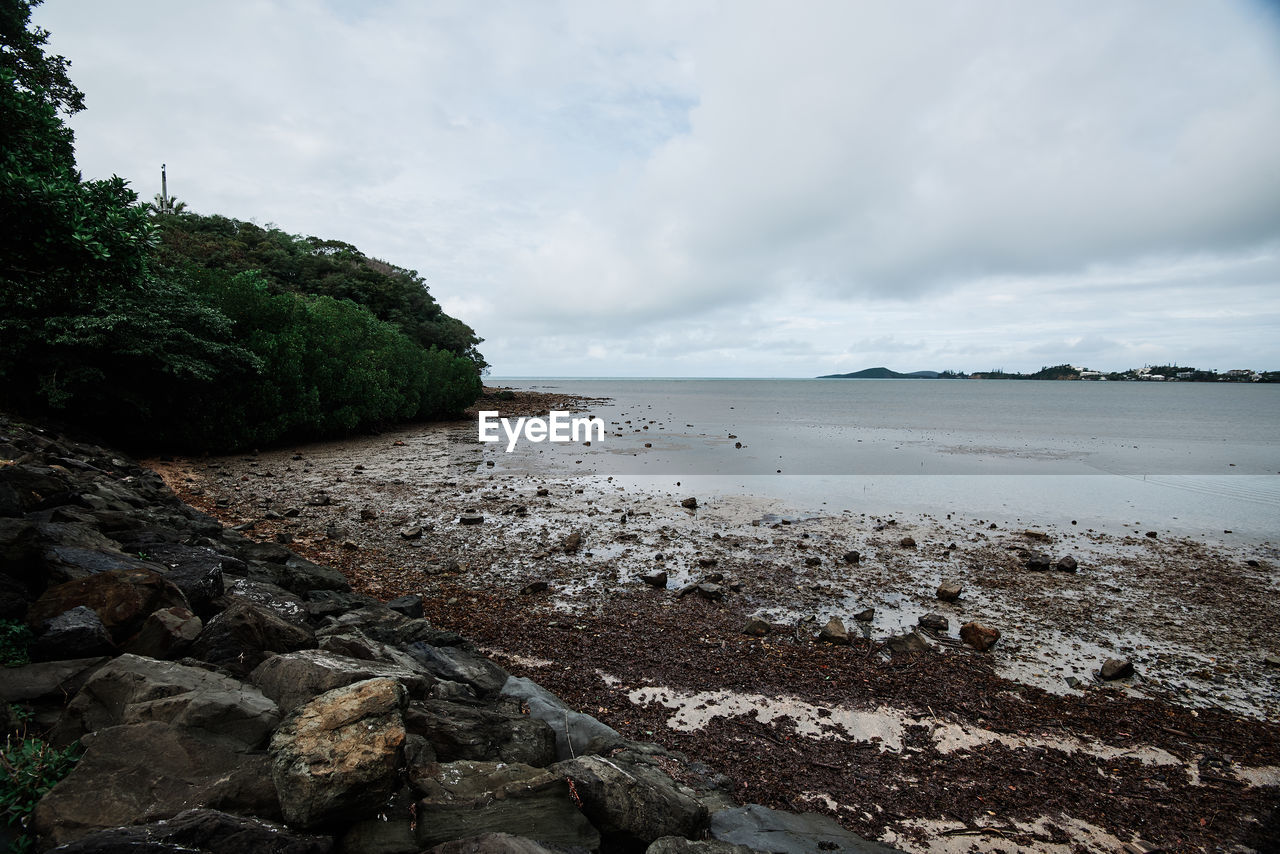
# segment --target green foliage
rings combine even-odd
[[[29,663],[28,649],[33,639],[32,633],[24,623],[15,620],[3,619],[0,623],[0,666],[6,667],[19,666]]]
[[[9,734],[0,753],[0,813],[5,824],[18,830],[18,837],[10,847],[11,852],[33,851],[34,841],[26,832],[31,813],[40,799],[71,771],[81,754],[78,742],[62,749],[56,749],[41,739],[24,735]]]

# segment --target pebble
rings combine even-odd
[[[937,589],[936,594],[937,598],[943,601],[954,601],[958,599],[963,591],[963,586],[960,582],[953,580],[944,580]]]

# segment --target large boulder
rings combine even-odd
[[[471,686],[480,698],[494,697],[501,692],[509,677],[503,669],[485,657],[457,647],[438,647],[422,642],[408,644],[405,650],[427,670],[441,679],[457,682]]]
[[[269,759],[265,755],[244,753],[194,736],[171,724],[154,721],[112,727],[83,737],[85,752],[70,774],[38,802],[32,815],[32,827],[44,845],[59,845],[103,829],[170,818],[191,808],[204,807],[269,818],[279,816],[276,788],[271,781]]]
[[[480,835],[439,844],[430,850],[430,854],[551,854],[562,849],[550,849],[530,839],[505,833],[485,833]]]
[[[163,574],[179,588],[186,596],[192,610],[203,617],[209,617],[215,612],[214,601],[224,593],[224,557],[209,547],[190,546],[176,543],[159,543],[145,546],[145,553],[150,560],[164,567]]]
[[[180,657],[189,649],[204,628],[200,618],[187,609],[175,607],[156,610],[148,616],[138,633],[125,646],[126,651],[137,655],[160,659],[172,659]]]
[[[829,817],[814,813],[799,814],[774,810],[755,803],[740,807],[718,811],[711,817],[710,836],[715,840],[775,854],[817,854],[836,851],[846,854],[900,854],[901,852],[867,840],[845,829]]]
[[[569,778],[582,802],[583,812],[605,838],[622,847],[643,847],[664,836],[695,837],[707,822],[707,808],[695,798],[692,791],[680,786],[667,775],[652,765],[592,754],[560,762],[549,769],[557,775]]]
[[[333,821],[363,819],[376,813],[397,787],[406,736],[402,712],[407,698],[403,687],[393,679],[375,678],[329,691],[295,710],[280,726],[271,740],[271,774],[280,793],[281,810],[289,824],[307,828]]]
[[[96,612],[115,642],[123,643],[136,634],[149,614],[161,608],[188,607],[188,603],[180,590],[157,571],[143,566],[107,571],[54,586],[45,591],[32,605],[28,613],[28,624],[37,629],[42,628],[47,621],[78,606],[85,606]]]
[[[531,839],[548,846],[576,847],[592,850],[599,848],[600,836],[572,800],[568,784],[564,777],[518,763],[493,763],[460,761],[439,765],[435,776],[415,780],[414,785],[424,797],[417,804],[418,844],[425,848],[487,833],[502,833]]]
[[[557,759],[565,760],[591,752],[598,744],[621,741],[621,737],[618,732],[589,715],[569,709],[562,700],[541,686],[526,678],[510,677],[502,687],[501,694],[519,701],[530,717],[547,723],[555,734]]]
[[[18,704],[32,711],[34,724],[42,730],[54,725],[62,715],[67,697],[74,696],[96,671],[111,660],[105,656],[84,659],[66,660],[37,663],[3,669],[3,676],[0,680],[0,705]]]
[[[211,671],[125,653],[97,670],[71,701],[53,733],[53,742],[64,745],[87,733],[123,724],[160,721],[179,727],[192,736],[227,744],[234,749],[248,750],[262,747],[282,717],[275,703],[256,688]]]
[[[757,854],[754,849],[745,846],[712,840],[691,840],[677,836],[662,837],[655,841],[645,850],[645,854]]]
[[[81,658],[112,654],[117,651],[111,636],[96,612],[82,604],[65,612],[48,621],[44,630],[29,649],[30,658],[35,661],[44,661]]]
[[[269,657],[249,675],[249,680],[277,703],[282,711],[286,713],[321,694],[336,688],[379,677],[394,679],[402,684],[411,698],[425,698],[436,680],[427,673],[393,664],[352,658],[319,649],[310,649]]]
[[[96,831],[57,848],[58,854],[197,854],[226,854],[331,854],[335,847],[330,837],[299,834],[280,824],[256,818],[232,815],[216,810],[202,808],[185,811],[172,818],[146,824]]]
[[[422,735],[432,746],[440,761],[469,760],[513,762],[544,768],[556,760],[555,735],[550,726],[543,721],[520,713],[518,705],[513,709],[506,708],[507,703],[501,703],[497,707],[434,699],[412,705],[406,714],[406,726],[410,732]]]
[[[239,600],[208,622],[192,646],[191,655],[204,661],[221,666],[236,674],[248,674],[273,653],[285,653],[316,646],[315,638],[310,629],[287,621],[268,608],[249,601]]]

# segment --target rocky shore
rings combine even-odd
[[[822,815],[785,812],[734,800],[735,784],[713,768],[650,741],[630,739],[527,678],[515,677],[460,633],[425,619],[422,594],[382,597],[355,590],[342,572],[304,557],[272,538],[255,540],[180,501],[158,475],[119,453],[0,417],[0,619],[30,627],[29,663],[0,669],[0,695],[8,746],[42,740],[56,749],[78,743],[83,753],[67,775],[37,801],[24,826],[0,829],[0,849],[70,852],[350,852],[354,854],[581,851],[886,851]],[[6,763],[6,796],[23,786]]]

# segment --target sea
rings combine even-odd
[[[958,513],[1008,524],[1073,524],[1116,535],[1144,529],[1214,541],[1280,543],[1280,384],[970,380],[726,379],[489,377],[486,385],[597,398],[588,411],[605,423],[604,435],[567,443],[520,441],[508,452],[506,440],[483,446],[484,463],[494,469],[550,476],[600,478],[629,488],[696,490],[699,495],[753,498],[793,515],[851,512],[880,515]]]

